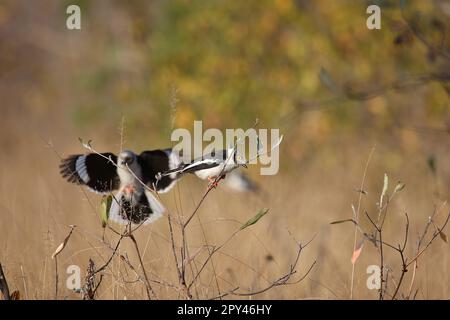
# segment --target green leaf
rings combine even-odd
[[[402,191],[405,187],[405,184],[400,182],[398,182],[394,190],[394,194],[395,193]]]
[[[355,224],[355,221],[352,219],[347,219],[343,220],[340,220],[331,222],[330,224],[338,224],[347,222],[351,222]]]
[[[109,212],[111,207],[112,201],[112,196],[110,195],[106,195],[108,196],[103,196],[101,202],[100,214],[102,223],[102,227],[105,228],[107,224],[107,222],[109,218]]]
[[[250,219],[244,224],[240,227],[240,230],[242,230],[254,224],[259,221],[262,217],[268,213],[269,209],[265,208],[264,208],[260,210],[255,216]]]
[[[387,191],[388,187],[388,177],[386,173],[385,172],[384,179],[383,188],[382,192],[382,196],[384,197]]]

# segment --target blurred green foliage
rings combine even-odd
[[[171,94],[175,87],[177,100],[175,126],[191,128],[193,120],[202,119],[207,127],[249,127],[257,117],[264,126],[282,127],[288,130],[302,123],[300,119],[305,111],[325,109],[311,119],[307,116],[303,124],[312,135],[325,136],[338,130],[386,130],[397,125],[406,125],[404,119],[433,125],[448,116],[448,93],[443,80],[437,84],[419,83],[415,86],[411,85],[417,75],[429,74],[449,67],[449,60],[431,51],[430,46],[447,49],[448,13],[438,8],[445,2],[407,1],[404,14],[415,24],[410,27],[401,14],[399,1],[379,1],[382,11],[382,30],[370,30],[366,28],[366,9],[369,2],[359,1],[191,1],[149,1],[113,2],[117,9],[127,13],[125,25],[129,30],[127,42],[113,34],[106,38],[103,64],[91,66],[81,74],[84,87],[95,90],[101,102],[90,101],[89,106],[75,108],[75,118],[84,123],[89,116],[98,121],[97,109],[104,111],[105,104],[128,106],[115,116],[125,115],[130,127],[151,127],[155,134],[167,135],[171,125]],[[116,81],[117,74],[129,71],[117,69],[115,57],[128,49],[132,46],[142,58],[138,69],[139,81],[128,80]],[[411,27],[417,29],[430,43],[429,48],[412,33]],[[89,19],[96,19],[96,7],[89,5]],[[320,76],[321,70],[325,71],[326,77]]]
[[[432,130],[445,137],[450,126],[449,103],[449,28],[450,4],[448,0],[425,1],[278,0],[244,1],[157,0],[151,1],[67,1],[48,4],[46,22],[52,17],[58,22],[48,22],[48,29],[55,34],[46,34],[44,27],[32,35],[50,54],[50,59],[69,80],[62,81],[54,76],[53,90],[69,95],[64,104],[71,120],[80,129],[105,127],[116,130],[125,116],[128,139],[133,140],[144,132],[155,141],[166,141],[173,126],[191,128],[194,120],[204,120],[204,127],[230,128],[251,126],[258,117],[262,127],[280,128],[292,146],[291,154],[300,157],[300,150],[347,135],[359,136],[362,140],[386,135],[393,144],[414,149],[421,138],[416,129]],[[65,30],[62,24],[67,4],[81,5],[83,30],[77,32]],[[381,6],[382,30],[369,30],[366,26],[367,6],[374,3]],[[24,12],[22,7],[10,2],[11,18]],[[47,113],[51,105],[46,92],[40,103]],[[17,23],[24,31],[20,36],[35,29],[33,24]],[[26,65],[25,61],[11,60],[8,65]],[[6,33],[13,34],[14,20],[6,18],[12,26]],[[66,51],[52,55],[56,47]],[[2,13],[9,12],[0,6],[0,28]],[[38,61],[39,54],[48,55],[44,50],[33,56]],[[44,84],[48,79],[44,77],[36,81]],[[34,96],[28,93],[27,106]]]

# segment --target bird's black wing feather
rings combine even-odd
[[[158,180],[155,176],[173,169],[180,165],[180,159],[174,154],[173,154],[171,149],[167,149],[163,150],[159,150],[143,151],[138,157],[138,162],[141,166],[143,182],[152,189],[155,185],[158,192],[166,192],[175,184],[177,177],[165,176]]]
[[[197,171],[213,168],[219,166],[220,162],[216,160],[212,159],[206,159],[202,160],[196,161],[184,167],[182,170],[183,173],[193,173]]]
[[[226,150],[220,150],[202,156],[193,160],[189,163],[182,163],[177,167],[167,171],[163,172],[165,176],[172,173],[177,173],[181,175],[187,173],[193,173],[197,171],[208,169],[216,167],[223,161],[227,159],[227,154]]]
[[[104,193],[108,193],[119,188],[120,182],[116,168],[117,156],[111,153],[102,153],[103,156],[93,153],[83,155],[72,155],[62,160],[60,166],[60,174],[70,182],[86,186],[94,192]]]

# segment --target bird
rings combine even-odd
[[[60,174],[69,182],[87,187],[90,191],[102,194],[110,194],[114,191],[118,190],[113,199],[109,213],[109,219],[120,224],[147,224],[152,223],[162,216],[165,210],[164,206],[159,202],[149,189],[162,193],[168,192],[175,184],[179,176],[175,172],[157,180],[156,175],[161,172],[178,168],[182,163],[177,153],[170,149],[158,150],[143,151],[139,155],[129,150],[124,150],[117,156],[111,152],[101,153],[75,154],[62,159],[60,166]]]
[[[212,152],[193,160],[189,163],[181,163],[177,168],[169,170],[158,176],[161,178],[165,178],[166,176],[175,175],[179,177],[187,173],[193,173],[199,178],[204,180],[208,179],[210,183],[212,183],[215,188],[219,180],[225,178],[227,174],[240,167],[247,168],[247,162],[237,154],[235,147],[217,151],[213,150]]]
[[[225,181],[224,186],[229,189],[233,191],[235,191],[239,193],[245,193],[250,192],[257,193],[259,190],[259,186],[247,175],[240,170],[235,170],[230,173]]]

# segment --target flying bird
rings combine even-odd
[[[110,194],[114,191],[119,190],[114,196],[109,213],[109,219],[122,224],[132,223],[137,224],[150,224],[159,218],[165,210],[163,206],[147,188],[153,189],[160,193],[168,192],[175,184],[179,176],[175,173],[169,174],[159,179],[155,178],[159,173],[178,168],[182,163],[177,154],[170,149],[160,150],[144,151],[138,155],[128,150],[123,151],[117,156],[112,153],[93,153],[72,155],[62,160],[60,167],[62,176],[72,183],[85,186],[91,191],[102,194]]]
[[[166,177],[174,174],[178,177],[187,173],[193,173],[202,180],[208,179],[211,184],[218,178],[225,178],[226,174],[240,167],[244,167],[247,168],[247,162],[237,154],[235,147],[224,150],[214,151],[190,162],[191,163],[182,163],[176,168],[162,173],[159,177],[162,179]]]

